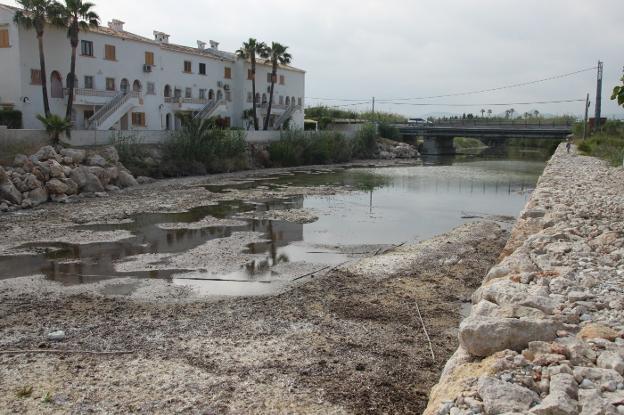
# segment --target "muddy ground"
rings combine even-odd
[[[287,413],[361,414],[366,413],[421,413],[425,408],[430,387],[435,384],[446,361],[457,346],[456,333],[463,301],[467,300],[496,259],[509,235],[492,222],[475,222],[423,243],[403,245],[383,254],[355,260],[327,273],[306,277],[277,295],[240,298],[205,299],[180,296],[181,301],[147,296],[141,301],[123,296],[108,296],[88,290],[64,288],[35,276],[0,281],[0,413],[196,413],[200,414]],[[23,241],[57,238],[95,238],[99,235],[76,235],[69,224],[122,220],[130,214],[145,211],[174,211],[216,201],[227,196],[208,192],[195,178],[156,183],[103,199],[91,199],[74,206],[56,205],[18,215],[0,215],[0,250],[9,251]],[[305,189],[249,189],[244,198],[280,196],[305,192],[332,192],[349,190],[318,187]],[[60,342],[47,340],[49,331],[62,328],[67,336]],[[80,352],[127,351],[119,354],[49,353],[54,350]],[[416,304],[432,342],[433,359]]]

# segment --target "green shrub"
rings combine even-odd
[[[6,126],[10,129],[20,129],[23,127],[22,120],[22,115],[21,111],[10,109],[0,109],[0,125]]]
[[[376,153],[377,149],[377,138],[378,136],[376,126],[373,124],[366,124],[362,126],[356,135],[355,139],[354,148],[354,156],[357,158],[371,158]]]
[[[192,174],[227,172],[248,168],[247,151],[244,131],[223,129],[219,123],[211,120],[201,120],[185,119],[181,130],[174,132],[163,146],[163,158],[162,162],[164,176],[178,176]]]
[[[595,133],[588,139],[580,141],[577,140],[578,150],[587,155],[593,156],[605,159],[615,166],[622,165],[624,157],[624,123],[617,121],[609,121],[602,127],[600,132]]]
[[[378,127],[379,137],[385,138],[397,141],[401,141],[401,135],[398,127],[385,122],[381,122],[383,123],[379,123]]]

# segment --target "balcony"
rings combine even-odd
[[[211,100],[204,98],[194,98],[172,97],[165,97],[164,100],[165,103],[170,104],[176,109],[181,110],[198,111],[203,109],[208,103],[215,100]]]
[[[74,88],[74,105],[104,105],[117,95],[119,91],[100,90],[83,88]],[[65,87],[64,92],[65,97],[68,97],[69,93],[69,89]]]

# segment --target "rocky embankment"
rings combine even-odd
[[[16,156],[12,166],[0,166],[0,212],[34,207],[49,201],[55,202],[70,203],[81,197],[103,196],[108,192],[115,191],[138,184],[137,180],[119,161],[119,157],[115,148],[111,146],[88,150],[64,148],[57,152],[53,146],[44,146],[36,153],[30,156],[20,154]]]
[[[489,271],[482,286],[474,293],[471,313],[460,325],[459,335],[460,347],[446,365],[439,384],[432,389],[426,414],[516,414],[591,415],[624,414],[624,170],[611,168],[598,159],[566,153],[561,146],[549,163],[536,189],[516,225],[499,263]]]

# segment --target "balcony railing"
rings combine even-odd
[[[120,92],[118,91],[100,90],[84,88],[74,88],[74,96],[85,96],[102,97],[113,98]],[[64,94],[67,95],[69,94],[69,88],[64,88]]]

